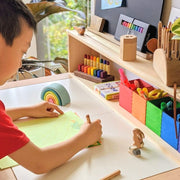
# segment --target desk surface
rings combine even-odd
[[[86,114],[90,114],[92,120],[101,119],[103,128],[103,144],[100,146],[83,150],[62,166],[45,175],[36,175],[25,169],[21,166],[14,167],[12,169],[15,175],[18,180],[54,180],[58,179],[71,180],[79,180],[79,178],[83,180],[94,180],[99,179],[116,170],[121,169],[121,176],[115,177],[114,179],[142,179],[160,173],[178,168],[178,163],[174,161],[169,156],[164,155],[160,147],[155,143],[146,137],[144,141],[146,146],[141,150],[142,158],[137,158],[128,153],[128,148],[133,142],[132,135],[132,131],[135,127],[124,119],[98,99],[80,83],[76,79],[68,77],[70,75],[58,75],[39,79],[27,80],[20,82],[7,84],[3,87],[4,89],[0,90],[0,99],[5,103],[6,107],[30,105],[41,101],[40,94],[42,89],[53,82],[57,82],[63,84],[69,92],[71,99],[71,103],[61,109],[65,111],[71,110],[78,113],[83,120]],[[0,172],[0,177],[7,177],[6,179],[12,179],[11,169]],[[17,88],[5,89],[12,86]]]

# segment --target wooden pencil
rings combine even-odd
[[[170,57],[170,31],[168,29],[167,36],[167,48],[166,57],[169,61]]]
[[[178,138],[177,127],[176,122],[177,118],[176,115],[177,117],[176,110],[176,95],[177,83],[174,83],[174,100],[173,104],[174,114],[174,122],[176,137],[177,140]]]
[[[169,22],[168,25],[168,27],[166,28],[171,29],[172,23],[173,22]]]
[[[87,123],[91,124],[91,122],[89,114],[87,116],[86,114]]]
[[[178,57],[178,53],[177,55],[178,51],[178,40],[175,40],[175,41],[174,45],[175,43],[174,47],[175,57],[176,60]]]
[[[161,40],[162,36],[161,38],[162,28],[162,23],[163,22],[159,21],[158,26],[158,41],[157,48],[161,48]]]
[[[175,44],[175,40],[171,40],[171,59],[174,59],[175,57],[175,53],[174,48]]]
[[[161,33],[161,48],[164,49],[164,33],[165,27],[163,25]]]
[[[109,180],[116,176],[120,175],[121,171],[120,170],[116,170],[116,171],[101,179],[99,180]]]

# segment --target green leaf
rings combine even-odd
[[[173,34],[180,35],[180,18],[179,18],[177,19],[176,19],[174,23],[173,22],[171,30]]]
[[[26,4],[29,9],[30,9],[35,18],[37,22],[41,21],[42,19],[52,14],[66,11],[72,11],[77,12],[84,20],[85,18],[85,14],[83,12],[76,10],[71,9],[65,6],[66,4],[66,2],[62,0],[58,0],[60,1],[44,1],[38,2],[40,1],[36,2],[32,1],[32,3],[30,3]]]

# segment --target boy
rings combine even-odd
[[[90,124],[86,123],[83,124],[78,134],[66,141],[44,148],[40,148],[33,144],[24,133],[19,130],[13,123],[12,121],[21,117],[29,116],[30,117],[54,117],[64,113],[55,105],[45,102],[44,102],[35,106],[5,110],[4,104],[0,101],[0,159],[7,155],[24,167],[33,172],[38,174],[45,173],[56,167],[61,165],[82,149],[98,141],[102,135],[100,119]],[[21,65],[21,59],[23,55],[29,48],[33,33],[36,28],[36,23],[31,14],[21,0],[1,0],[0,3],[0,85],[2,85],[17,72]],[[54,112],[55,109],[58,112]]]

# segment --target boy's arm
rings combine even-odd
[[[56,117],[60,114],[63,114],[63,111],[59,109],[59,107],[57,105],[50,103],[46,101],[43,101],[37,105],[26,107],[15,108],[7,109],[6,112],[12,119],[13,120],[20,119],[18,118],[25,117]]]
[[[98,140],[99,140],[102,134],[101,125],[100,120],[97,120],[90,124],[86,123],[83,124],[79,133],[73,137],[65,141],[42,149],[36,146],[31,142],[28,143],[23,147],[9,155],[11,158],[29,170],[37,174],[47,173],[49,171],[63,164],[78,152],[84,148],[89,146],[89,145],[94,143]]]

